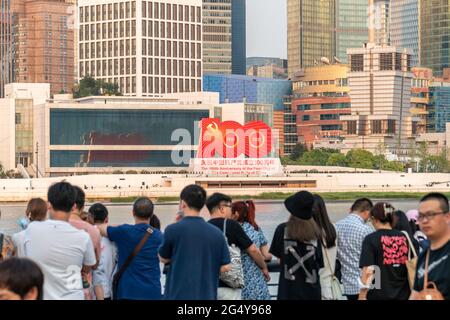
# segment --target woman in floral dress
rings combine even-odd
[[[233,203],[232,209],[233,216],[242,226],[246,234],[261,251],[262,254],[266,261],[270,261],[273,257],[269,252],[269,248],[268,243],[262,231],[257,224],[255,220],[255,206],[253,201],[241,201]],[[269,300],[271,299],[267,284],[261,270],[247,253],[242,253],[242,262],[245,286],[242,290],[242,300]]]

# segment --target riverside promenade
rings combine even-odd
[[[41,197],[45,198],[48,187],[53,183],[65,180],[84,189],[89,199],[95,200],[147,196],[154,198],[165,197],[178,197],[183,187],[189,184],[198,184],[204,187],[209,192],[221,191],[231,195],[243,195],[254,196],[266,193],[292,193],[302,189],[306,189],[312,192],[322,193],[333,192],[387,192],[422,193],[434,191],[443,192],[450,192],[450,174],[420,173],[400,173],[368,171],[364,173],[350,172],[303,173],[291,171],[282,176],[276,177],[209,177],[198,174],[176,174],[114,175],[96,175],[29,179],[0,179],[0,202],[23,202],[35,197]]]

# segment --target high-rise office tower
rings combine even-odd
[[[413,49],[412,62],[413,66],[419,66],[419,0],[397,0],[391,2],[390,15],[390,39],[393,46]]]
[[[50,83],[51,93],[68,92],[72,90],[74,80],[73,67],[74,60],[73,45],[74,47],[73,29],[69,28],[70,13],[68,9],[70,5],[63,0],[1,0],[2,9],[0,26],[0,43],[1,59],[0,96],[4,96],[4,85],[11,82],[26,83]]]
[[[391,3],[396,1],[386,0],[373,0],[374,19],[373,24],[374,24],[375,38],[375,43],[383,45],[391,45],[390,25]],[[367,17],[367,10],[366,15]]]
[[[204,74],[212,74],[216,73],[223,74],[246,74],[246,9],[245,0],[203,0],[203,64]]]
[[[78,6],[80,30],[79,35],[79,76],[91,75],[95,78],[118,84],[122,94],[129,96],[149,96],[168,93],[189,92],[202,91],[202,0],[170,0],[150,1],[138,0],[134,1],[122,0],[78,0]]]
[[[246,5],[245,0],[232,0],[232,73],[237,74],[246,75]]]
[[[420,60],[421,66],[431,68],[435,75],[441,75],[444,68],[450,67],[450,0],[420,0],[420,14],[419,32],[420,38],[419,42],[420,48]]]
[[[335,56],[336,49],[335,40],[335,0],[287,0],[288,29],[288,33],[287,37],[288,41],[288,74],[291,76],[300,69],[316,65],[320,63],[320,59],[324,57],[330,60]]]
[[[368,0],[336,0],[336,57],[342,62],[347,62],[347,49],[360,47],[368,41],[368,29],[367,20]]]

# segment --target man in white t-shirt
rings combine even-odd
[[[77,229],[69,224],[70,213],[75,204],[76,192],[72,185],[66,182],[61,182],[51,186],[48,191],[48,205],[50,220],[42,222],[32,222],[26,230],[24,246],[25,256],[38,263],[44,274],[44,300],[84,300],[83,285],[80,271],[87,272],[97,263],[93,245],[88,233]]]
[[[93,271],[93,282],[95,294],[97,300],[112,300],[112,286],[113,276],[116,270],[118,259],[117,247],[108,237],[102,237],[101,242],[101,253],[99,267]],[[108,223],[108,210],[102,203],[94,203],[89,209],[88,222],[94,225],[100,225]]]

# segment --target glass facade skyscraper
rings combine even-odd
[[[421,65],[432,69],[435,75],[441,75],[444,68],[450,67],[450,0],[420,0],[420,22],[419,26],[420,42],[420,59]]]
[[[291,76],[300,69],[318,64],[321,58],[325,57],[331,60],[335,55],[335,0],[287,0],[288,24],[288,74]]]
[[[232,73],[235,74],[246,75],[246,5],[245,0],[232,0]]]
[[[368,31],[367,18],[368,0],[336,0],[336,56],[341,61],[345,63],[347,62],[347,55],[346,50],[349,48],[357,48],[363,46],[363,44],[368,42]]]
[[[435,132],[441,133],[446,131],[446,123],[450,122],[450,86],[446,85],[433,85],[430,89],[430,94],[431,98],[432,108],[430,116],[434,115]]]
[[[393,46],[412,49],[413,50],[412,61],[412,66],[418,66],[419,64],[419,0],[397,0],[391,2],[390,27],[390,39]]]
[[[203,0],[203,60],[204,74],[245,74],[246,70],[246,9],[245,0]]]

